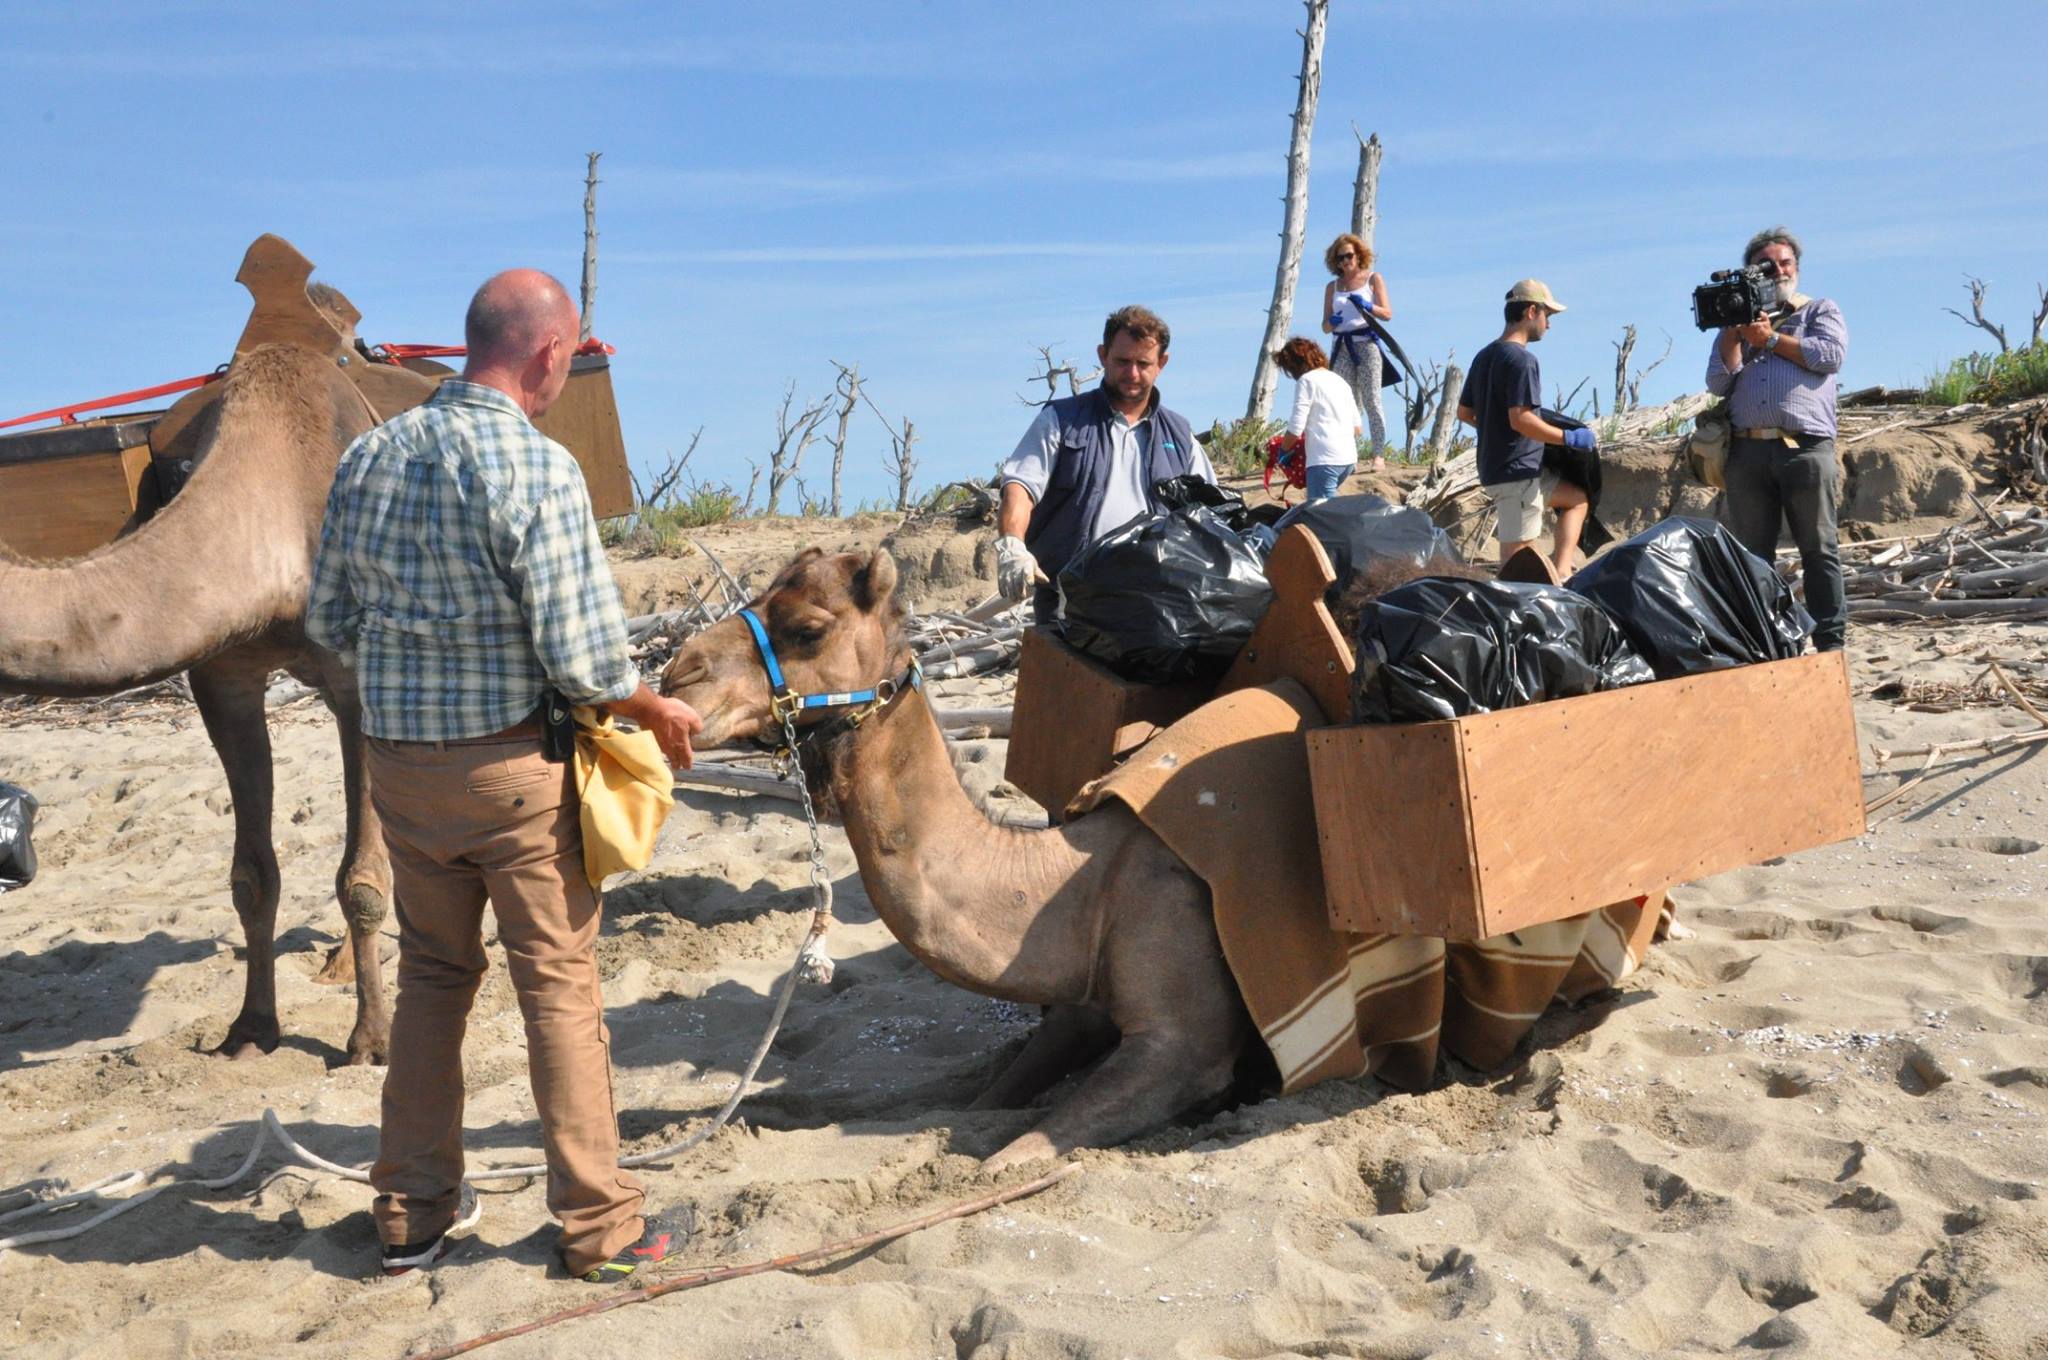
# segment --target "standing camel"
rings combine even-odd
[[[1253,1029],[1216,932],[1208,885],[1127,809],[1111,804],[1063,826],[1026,832],[990,824],[961,788],[923,690],[907,687],[877,713],[823,741],[815,771],[841,812],[867,893],[881,918],[908,951],[942,978],[980,994],[1048,1007],[1047,1016],[1011,1065],[975,1103],[976,1108],[1019,1107],[1104,1050],[1110,1053],[1046,1118],[988,1159],[990,1169],[1127,1140],[1228,1092]],[[754,605],[793,688],[802,693],[857,691],[903,671],[908,659],[894,562],[885,552],[828,556],[813,548],[783,570]],[[662,690],[693,705],[706,723],[697,744],[708,747],[776,736],[765,670],[744,621],[734,616],[695,637],[665,669]]]
[[[329,972],[357,984],[357,1016],[346,1050],[350,1064],[383,1062],[388,1046],[388,1012],[378,959],[378,932],[390,893],[390,871],[367,787],[359,710],[351,676],[335,656],[312,646],[302,632],[302,616],[328,490],[340,455],[377,417],[332,357],[295,344],[267,344],[242,351],[194,422],[196,471],[174,500],[126,536],[81,558],[33,563],[0,548],[0,692],[80,696],[115,692],[184,672],[228,780],[236,825],[230,885],[248,949],[244,1004],[215,1051],[234,1058],[273,1051],[280,1040],[275,994],[274,937],[280,878],[271,834],[273,779],[264,697],[270,673],[281,668],[320,690],[340,729],[347,808],[346,847],[336,883],[351,941]]]

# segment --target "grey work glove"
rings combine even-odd
[[[1045,578],[1035,559],[1021,539],[1006,534],[997,540],[998,565],[997,578],[999,592],[1006,599],[1020,603],[1030,598],[1036,582]]]

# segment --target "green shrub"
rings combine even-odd
[[[1950,406],[1971,402],[2004,403],[2048,392],[2048,340],[1996,355],[1975,353],[1952,361],[1946,369],[1929,377],[1924,388],[1924,399],[1931,404]]]
[[[1220,421],[1213,424],[1207,448],[1212,462],[1222,476],[1245,476],[1260,473],[1266,465],[1268,441],[1285,429],[1284,421],[1240,419],[1227,427]]]

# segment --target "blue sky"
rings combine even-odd
[[[225,357],[248,306],[232,277],[246,243],[267,229],[288,237],[355,301],[369,340],[455,341],[474,284],[509,264],[544,266],[576,285],[584,151],[603,150],[597,333],[619,348],[614,370],[629,448],[644,467],[704,428],[698,475],[744,485],[786,385],[823,395],[835,360],[860,363],[879,407],[918,425],[921,486],[987,472],[1021,434],[1037,346],[1089,358],[1108,309],[1141,300],[1167,316],[1176,337],[1162,389],[1197,425],[1242,413],[1273,279],[1302,8],[1285,0],[1161,3],[650,5],[30,6],[0,0],[0,144],[11,190],[0,202],[0,417],[202,371]],[[1540,275],[1571,308],[1539,351],[1548,387],[1612,386],[1613,339],[1635,323],[1641,360],[1676,342],[1643,394],[1654,401],[1698,386],[1706,347],[1688,320],[1689,292],[1758,226],[1783,220],[1806,239],[1805,287],[1841,301],[1852,333],[1845,384],[1908,384],[1988,338],[1941,310],[1966,306],[1965,273],[1988,280],[1992,315],[2021,337],[2048,272],[2047,6],[2039,4],[1402,3],[1333,5],[1310,188],[1310,246],[1294,329],[1315,333],[1322,244],[1347,224],[1358,126],[1386,142],[1378,247],[1408,352],[1465,359],[1498,331],[1501,294],[1516,277]],[[863,412],[849,450],[848,499],[884,496],[880,423]]]

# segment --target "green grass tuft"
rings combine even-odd
[[[1242,418],[1227,427],[1220,421],[1213,424],[1207,448],[1211,461],[1220,475],[1243,476],[1261,473],[1266,465],[1268,441],[1285,429],[1285,423],[1277,420],[1259,421]]]
[[[1945,370],[1928,377],[1923,398],[1930,404],[1950,406],[1973,402],[1994,404],[2011,402],[2048,392],[2048,340],[2001,354],[1975,353],[1952,361]]]

